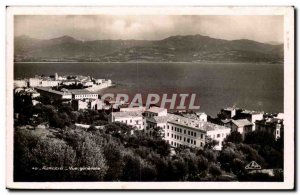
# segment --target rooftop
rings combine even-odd
[[[156,113],[159,113],[164,111],[167,109],[158,107],[152,106],[154,107],[151,107],[145,111]]]
[[[75,95],[88,94],[98,94],[94,92],[93,92],[83,89],[69,89],[69,93],[70,92]]]
[[[222,122],[222,123],[226,124],[224,123],[228,123],[232,121],[231,119],[225,119],[221,120]]]
[[[67,95],[72,93],[69,92],[63,92],[55,90],[53,90],[49,87],[35,87],[35,89],[45,91],[56,94],[61,95]]]
[[[147,118],[148,121],[159,123],[167,123],[167,122],[178,125],[184,126],[186,127],[204,131],[210,131],[218,129],[229,129],[226,127],[222,126],[211,123],[210,122],[200,121],[196,119],[187,118],[182,116],[177,115],[168,113],[167,116],[154,116],[156,117]]]
[[[232,120],[232,123],[239,127],[242,127],[251,125],[252,126],[253,125],[249,120],[245,119],[241,119],[237,120]]]
[[[197,130],[206,131],[210,131],[224,129],[228,129],[228,127],[226,127],[215,124],[208,122],[195,120],[182,117],[182,118],[169,121],[169,123],[170,123],[183,126],[185,127],[192,128]]]
[[[260,111],[252,111],[248,110],[244,110],[240,113],[247,114],[252,114],[250,115],[257,114],[264,114],[264,112]]]
[[[228,108],[223,108],[223,110],[227,111],[231,111],[238,110],[240,108],[232,107],[226,107]]]
[[[113,112],[111,113],[113,117],[114,116],[115,118],[119,118],[134,117],[142,117],[142,112],[140,111],[130,111],[128,112]]]
[[[283,119],[275,118],[266,118],[268,119],[258,120],[254,123],[263,124],[278,124],[283,123]]]

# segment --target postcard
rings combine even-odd
[[[6,140],[7,156],[7,189],[60,189],[175,190],[293,190],[295,186],[295,149],[294,38],[294,7],[288,7],[104,7],[79,7],[7,6],[7,119]]]

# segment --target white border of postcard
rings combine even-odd
[[[294,121],[295,116],[294,113],[294,57],[294,8],[290,6],[280,7],[236,7],[232,6],[222,7],[79,7],[72,7],[60,6],[54,7],[30,6],[26,7],[18,6],[7,6],[6,55],[6,69],[7,73],[6,94],[7,94],[6,101],[7,105],[6,120],[7,127],[6,132],[6,187],[10,189],[162,189],[209,189],[213,190],[230,189],[268,189],[272,190],[281,189],[294,189],[295,173],[295,164],[294,157],[295,152]],[[130,15],[134,14],[139,15],[280,15],[284,16],[284,112],[285,116],[284,149],[284,182],[14,182],[13,179],[13,88],[13,54],[14,22],[14,15],[102,15],[100,14],[121,15]]]

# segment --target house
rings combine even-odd
[[[99,94],[95,93],[96,92],[91,92],[87,90],[83,89],[75,89],[73,90],[69,90],[69,91],[72,95],[72,99],[78,100],[79,99],[97,99],[99,98]]]
[[[253,131],[252,130],[253,125],[249,120],[245,119],[239,119],[237,120],[232,120],[231,123],[231,129],[232,131],[236,131],[240,133],[242,136],[244,140],[246,134]]]
[[[27,87],[28,84],[26,80],[14,80],[14,88],[18,88]]]
[[[151,107],[145,111],[145,116],[147,117],[162,116],[166,116],[167,114],[167,109],[154,106],[152,107]]]
[[[275,140],[279,139],[282,135],[283,137],[284,126],[283,119],[275,118],[266,118],[268,119],[258,120],[255,122],[256,126],[256,131],[262,131],[267,132],[273,135]]]
[[[130,111],[128,112],[111,112],[111,113],[108,118],[109,118],[109,122],[119,122],[124,123],[128,125],[132,126],[139,130],[143,130],[144,128],[144,119],[142,113],[143,112],[137,111]]]
[[[262,120],[264,117],[264,112],[254,111],[244,110],[235,116],[237,117],[235,118],[240,119],[246,119],[252,123],[252,125],[253,123],[252,130],[255,130],[255,121],[258,120]]]
[[[72,100],[72,106],[74,110],[82,110],[86,109],[95,110],[102,110],[104,106],[104,103],[99,99],[90,99],[86,98],[88,99],[76,99]]]

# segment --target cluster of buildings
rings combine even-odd
[[[284,125],[283,113],[274,114],[270,114],[258,111],[251,111],[232,107],[222,109],[221,110],[218,116],[220,120],[220,124],[231,128],[232,131],[237,131],[242,134],[242,137],[245,138],[245,135],[253,131],[263,131],[268,132],[273,135],[276,140],[283,135]]]
[[[95,79],[88,76],[60,76],[56,73],[55,75],[47,77],[43,76],[37,76],[33,78],[26,79],[20,80],[14,80],[14,92],[20,94],[27,95],[31,96],[34,105],[38,103],[36,97],[47,97],[52,99],[61,100],[71,104],[74,110],[82,110],[86,109],[99,110],[103,109],[108,110],[116,104],[111,105],[105,103],[100,100],[100,95],[96,92],[97,90],[112,86],[111,80],[99,79]],[[75,88],[80,84],[81,89]],[[70,88],[71,84],[75,86]]]
[[[112,86],[112,84],[111,80],[99,79],[92,78],[89,76],[75,75],[77,76],[59,76],[56,72],[55,75],[47,76],[36,76],[32,78],[26,79],[22,79],[14,80],[14,86],[15,88],[28,87],[34,88],[35,87],[55,87],[62,86],[79,85],[79,84],[84,87],[91,91],[95,91],[100,89],[105,88]]]
[[[215,150],[221,150],[223,141],[231,132],[235,131],[240,132],[244,140],[246,134],[255,131],[263,131],[268,132],[274,135],[274,139],[280,138],[283,134],[283,113],[269,115],[263,112],[252,111],[236,108],[225,108],[221,110],[219,117],[222,116],[221,122],[217,124],[216,123],[207,121],[207,116],[204,112],[194,113],[169,113],[166,108],[154,107],[147,108],[143,107],[129,108],[122,108],[117,112],[111,112],[109,118],[109,122],[121,122],[134,127],[138,130],[142,130],[147,133],[151,134],[155,128],[161,128],[163,133],[163,137],[172,147],[185,146],[203,148],[208,141],[214,140],[219,143],[215,146]]]
[[[231,129],[227,127],[211,123],[207,121],[207,115],[204,113],[197,113],[191,117],[187,116],[183,116],[176,114],[168,113],[167,109],[158,107],[151,107],[147,109],[143,107],[138,107],[136,108],[132,108],[129,110],[120,109],[120,112],[112,112],[109,117],[109,122],[121,122],[134,127],[139,130],[143,130],[147,133],[151,134],[155,128],[161,128],[163,133],[163,138],[173,147],[185,146],[201,148],[205,146],[206,142],[212,139],[216,140],[218,144],[214,149],[221,150],[223,141],[230,133]]]
[[[54,76],[46,77],[37,77],[26,80],[15,80],[15,93],[31,96],[33,100],[33,104],[38,104],[36,98],[42,96],[62,100],[71,104],[74,110],[83,110],[87,109],[94,110],[110,110],[109,122],[120,122],[134,127],[138,130],[142,130],[147,134],[152,134],[154,129],[158,128],[162,128],[162,137],[173,147],[185,146],[203,148],[207,142],[214,140],[218,142],[214,149],[221,150],[223,141],[231,132],[236,131],[240,133],[244,139],[247,134],[253,131],[264,131],[273,134],[275,140],[283,136],[284,122],[282,113],[276,114],[272,114],[256,111],[252,111],[231,107],[222,109],[218,115],[217,120],[208,119],[207,115],[203,112],[191,113],[184,112],[170,113],[164,108],[153,106],[149,108],[143,107],[130,107],[124,102],[117,102],[112,99],[101,100],[100,94],[87,89],[98,87],[102,88],[111,86],[111,80],[95,79],[83,76],[77,76],[59,77],[56,73]],[[87,88],[83,89],[61,88],[59,91],[53,88],[61,85],[67,86],[79,83]],[[112,110],[118,110],[116,113]]]

